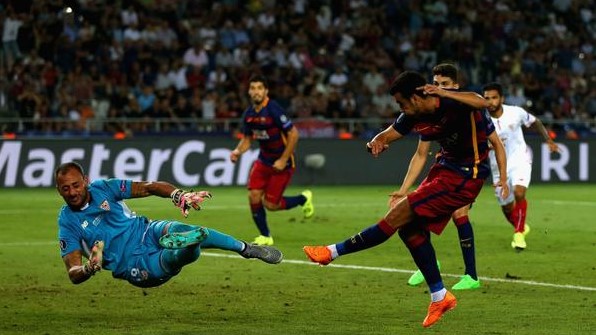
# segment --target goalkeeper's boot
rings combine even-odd
[[[435,302],[431,302],[430,306],[429,306],[427,315],[422,323],[423,327],[429,327],[436,323],[442,317],[444,313],[455,308],[457,304],[457,301],[454,295],[448,291],[447,292],[443,300]]]
[[[244,242],[245,247],[240,253],[241,256],[245,258],[256,258],[270,264],[276,264],[281,262],[283,258],[283,255],[281,251],[273,247],[260,245],[251,244]]]
[[[526,244],[524,236],[525,235],[521,232],[517,232],[515,233],[514,233],[512,242],[511,243],[512,248],[516,249],[518,251],[522,251],[526,248]]]
[[[302,206],[303,215],[305,219],[311,218],[314,214],[313,196],[312,191],[308,190],[306,190],[301,193],[306,199],[305,203]]]
[[[469,290],[476,289],[480,287],[480,279],[474,280],[471,276],[467,274],[463,276],[462,276],[459,282],[455,284],[452,288],[454,290]]]
[[[209,234],[207,229],[203,227],[199,227],[193,230],[182,232],[175,232],[166,234],[160,237],[159,244],[163,247],[167,249],[179,249],[198,244],[202,242],[207,238]]]
[[[526,222],[524,226],[523,236],[526,237],[530,232],[530,228],[528,224]]]
[[[253,240],[252,244],[270,246],[274,244],[274,241],[272,237],[270,236],[259,235]]]
[[[413,286],[417,286],[425,282],[425,280],[424,276],[420,270],[418,270],[412,274],[408,280],[408,285]],[[437,265],[439,268],[440,270],[440,264],[437,260]]]
[[[321,265],[327,265],[333,261],[332,255],[330,249],[325,246],[304,246],[303,249],[308,258],[313,262],[317,263]]]

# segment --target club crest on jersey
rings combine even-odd
[[[106,211],[110,211],[110,207],[108,201],[106,200],[104,200],[100,206],[100,208],[101,208]]]
[[[82,228],[85,229],[86,229],[89,224],[90,223],[86,220],[85,219],[81,225]]]

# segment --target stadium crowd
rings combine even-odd
[[[355,135],[370,136],[367,130],[377,131],[384,121],[396,116],[397,109],[387,91],[389,81],[404,69],[428,73],[437,62],[454,61],[461,69],[461,87],[479,92],[484,82],[497,81],[507,88],[507,103],[523,106],[549,124],[550,119],[570,136],[587,134],[594,130],[584,125],[596,123],[596,62],[594,55],[596,24],[594,2],[590,0],[415,0],[295,0],[291,1],[257,0],[242,1],[170,0],[117,1],[103,0],[10,0],[0,3],[0,22],[2,26],[2,49],[0,60],[0,108],[3,116],[14,116],[27,122],[2,124],[2,131],[24,134],[80,134],[87,130],[85,120],[100,120],[98,132],[136,134],[156,132],[154,119],[169,120],[160,126],[159,131],[176,133],[211,130],[203,127],[211,120],[236,119],[248,105],[247,82],[250,74],[261,72],[272,82],[270,95],[284,107],[300,128],[300,120],[363,119]]]

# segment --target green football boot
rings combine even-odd
[[[454,290],[465,290],[478,289],[480,286],[480,281],[479,279],[475,280],[469,275],[465,274],[467,275],[462,276],[459,282],[455,284],[452,288]]]
[[[208,230],[203,227],[198,227],[197,229],[183,232],[175,232],[166,234],[160,237],[159,243],[163,248],[170,249],[179,249],[194,245],[199,244],[205,240],[208,236]]]
[[[314,214],[313,195],[311,191],[310,190],[306,190],[301,193],[306,198],[306,202],[302,205],[302,209],[304,217],[305,219],[311,218]]]
[[[274,240],[273,240],[272,236],[268,236],[260,235],[253,240],[252,244],[259,245],[263,245],[270,246],[274,244]]]
[[[420,270],[418,270],[412,274],[408,280],[408,285],[413,286],[417,286],[425,282],[425,280],[424,276]],[[440,270],[440,263],[441,262],[437,261],[437,265],[439,268]]]

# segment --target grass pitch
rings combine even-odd
[[[303,221],[300,209],[267,214],[276,245],[285,253],[285,261],[278,266],[240,258],[233,253],[205,249],[199,261],[184,268],[182,273],[161,287],[143,290],[111,277],[106,270],[81,285],[71,285],[58,251],[56,222],[57,212],[62,200],[53,189],[0,189],[0,309],[0,334],[372,334],[596,334],[596,185],[532,185],[528,192],[528,221],[532,228],[526,252],[517,253],[510,248],[512,228],[504,219],[489,187],[485,188],[471,212],[476,241],[477,267],[483,286],[476,291],[456,292],[459,306],[428,330],[421,327],[429,300],[426,286],[411,288],[405,283],[414,269],[413,261],[397,236],[375,248],[340,258],[326,268],[308,263],[301,249],[305,244],[328,244],[340,241],[375,223],[385,213],[387,195],[393,188],[386,186],[356,187],[314,187],[315,218]],[[213,188],[214,198],[199,212],[194,212],[185,220],[167,199],[149,198],[126,201],[132,209],[151,218],[174,218],[211,227],[243,239],[251,239],[257,234],[248,209],[246,191],[242,188]],[[455,227],[451,223],[442,235],[433,239],[447,288],[452,286],[464,270]],[[297,194],[301,190],[293,186],[285,194]]]

